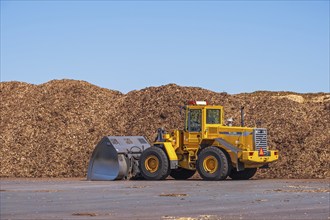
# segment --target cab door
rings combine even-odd
[[[215,107],[209,107],[205,109],[205,116],[206,114],[205,122],[206,120],[205,127],[205,132],[203,138],[213,139],[219,137],[219,128],[222,124],[222,109],[217,106],[213,106]]]
[[[184,145],[188,147],[189,148],[198,148],[201,137],[203,127],[202,118],[202,109],[200,109],[188,108],[186,112],[185,132],[184,135]]]

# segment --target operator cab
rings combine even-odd
[[[207,105],[209,104],[205,101],[189,101],[186,107],[185,129],[185,131],[192,132],[200,132],[206,129],[206,127],[213,126],[218,126],[222,125],[222,116],[223,112],[222,110],[222,106],[215,106]]]

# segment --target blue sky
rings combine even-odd
[[[84,80],[99,86],[120,91],[126,93],[132,90],[172,83],[184,86],[202,87],[218,92],[227,92],[233,94],[258,90],[306,92],[329,92],[329,1],[1,1],[1,81],[22,81],[35,84],[43,83],[53,79],[73,79]]]

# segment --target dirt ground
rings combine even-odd
[[[1,219],[163,219],[198,220],[227,219],[314,219],[329,219],[329,179],[307,180],[264,179],[260,180],[236,181],[229,180],[223,181],[209,181],[195,180],[177,181],[173,180],[157,181],[114,181],[110,182],[100,181],[89,182],[82,179],[51,179],[47,178],[37,179],[27,179],[1,178]]]

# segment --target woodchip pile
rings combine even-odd
[[[262,121],[262,127],[268,128],[269,138],[269,144],[280,151],[280,159],[268,169],[259,171],[256,178],[326,178],[330,176],[329,144],[330,140],[330,93],[300,94],[288,92],[272,92],[262,91],[246,94],[230,95],[226,93],[218,93],[195,87],[183,87],[173,84],[157,87],[151,87],[136,91],[132,91],[126,94],[98,87],[83,81],[69,80],[54,80],[44,84],[35,85],[19,82],[0,82],[1,114],[0,129],[1,133],[0,146],[0,156],[1,160],[0,177],[85,177],[90,156],[96,144],[105,135],[142,135],[153,141],[157,128],[162,127],[169,131],[176,128],[183,129],[183,119],[180,113],[180,108],[186,100],[207,100],[212,104],[219,104],[225,107],[225,118],[235,118],[234,124],[239,125],[240,117],[239,107],[245,106],[245,120],[247,126],[255,126],[256,121]]]

